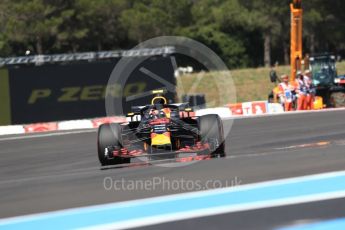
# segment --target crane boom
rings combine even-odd
[[[302,50],[302,17],[303,11],[301,5],[301,0],[293,0],[293,3],[290,4],[291,18],[291,25],[290,46],[290,55],[291,77],[291,81],[294,81],[296,77],[296,71],[301,70]]]

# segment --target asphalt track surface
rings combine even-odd
[[[202,190],[220,186],[230,186],[236,184],[244,184],[335,171],[345,170],[345,128],[344,123],[345,111],[324,112],[262,117],[243,119],[235,119],[231,132],[226,139],[227,158],[202,161],[177,167],[153,166],[109,167],[101,171],[96,154],[96,130],[86,130],[43,134],[0,136],[0,218],[113,202],[129,200],[199,190],[198,186],[168,188],[167,184],[157,184],[146,189],[130,189],[129,182],[161,180],[170,182],[175,181],[197,181]],[[202,229],[216,228],[229,229],[269,229],[292,224],[307,220],[334,218],[345,214],[345,199],[339,199],[312,203],[255,210],[194,219],[160,225],[146,227],[147,229],[176,228],[184,226]],[[113,181],[123,181],[124,187],[110,188],[108,183],[105,188],[105,177]],[[225,126],[230,121],[224,121]]]

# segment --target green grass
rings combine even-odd
[[[262,100],[267,100],[268,94],[274,86],[269,79],[270,68],[250,68],[246,69],[242,69],[232,70],[228,72],[205,72],[188,74],[178,77],[177,82],[179,99],[184,93],[193,94],[198,93],[206,95],[206,101],[211,102],[207,107],[216,106],[220,106],[229,103]],[[285,74],[290,74],[290,66],[280,66],[276,69],[278,76]],[[343,62],[337,63],[338,74],[340,75],[345,74],[345,61]],[[236,95],[231,95],[236,92]]]

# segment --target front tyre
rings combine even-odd
[[[117,157],[109,158],[109,157],[105,151],[107,147],[114,147],[119,148],[119,149],[123,147],[120,140],[121,140],[121,128],[120,124],[116,123],[112,123],[108,124],[103,124],[99,127],[98,132],[98,157],[100,162],[102,166],[120,164],[126,163],[130,163],[130,159],[129,158],[123,159],[125,158]]]
[[[225,146],[224,139],[223,126],[222,122],[220,118],[217,114],[210,114],[199,117],[199,130],[200,134],[199,134],[201,142],[204,143],[209,143],[212,150],[211,155],[213,157],[225,157]]]

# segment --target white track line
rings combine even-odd
[[[332,192],[316,195],[309,195],[293,198],[288,198],[262,202],[255,202],[248,204],[232,205],[214,208],[210,208],[185,212],[177,213],[175,214],[163,215],[145,218],[139,218],[135,220],[123,221],[116,223],[107,224],[83,228],[79,228],[85,230],[96,230],[100,229],[105,230],[128,229],[136,228],[145,226],[149,226],[171,222],[179,221],[218,215],[238,212],[277,207],[293,205],[297,205],[306,203],[317,202],[335,199],[344,198],[345,196],[345,192]]]
[[[74,134],[87,133],[95,132],[98,130],[96,129],[87,129],[83,130],[67,131],[59,131],[51,133],[46,133],[36,134],[30,135],[26,134],[19,136],[8,137],[0,138],[0,141],[7,141],[25,139],[29,139],[47,137],[58,136]]]

